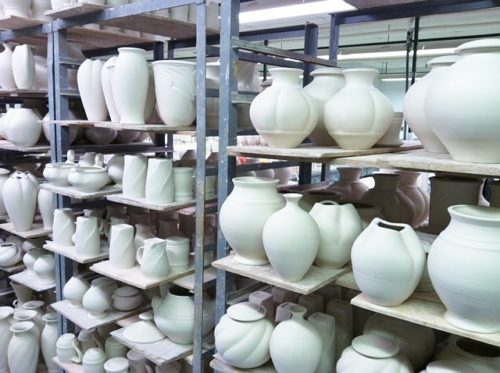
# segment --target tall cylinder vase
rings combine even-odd
[[[14,309],[10,307],[0,307],[0,372],[5,373],[9,372],[8,361],[7,357],[8,345],[11,339],[12,335],[10,331],[10,327],[11,325],[9,321],[11,317],[14,312]]]
[[[8,362],[10,373],[37,373],[38,358],[40,349],[39,344],[38,337],[35,331],[35,324],[30,321],[14,323],[9,330],[14,334],[8,346]]]

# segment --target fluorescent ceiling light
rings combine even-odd
[[[406,51],[388,51],[384,52],[357,53],[345,54],[339,54],[337,59],[340,61],[359,60],[387,59],[393,59],[402,58],[406,56]],[[417,51],[417,57],[428,57],[439,56],[449,54],[454,54],[456,48],[440,48],[436,49],[422,49]],[[327,55],[322,55],[321,58],[329,59]],[[413,56],[413,51],[410,51],[410,57]]]
[[[402,81],[406,81],[406,78],[400,77],[398,78],[384,78],[380,79],[383,81],[390,82],[392,81],[393,82]],[[416,81],[421,79],[422,78],[418,77],[414,79],[416,80]]]
[[[270,8],[252,11],[247,11],[239,13],[239,20],[240,24],[246,24],[260,22],[297,17],[302,17],[311,15],[343,12],[345,11],[356,10],[356,8],[346,3],[342,0],[327,0],[325,1],[320,1],[297,4],[298,5],[289,5],[280,7]]]

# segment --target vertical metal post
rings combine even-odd
[[[173,158],[174,142],[174,135],[171,133],[167,133],[166,137],[167,139],[166,144],[167,144],[166,148],[167,154],[167,158],[171,159]],[[169,42],[167,44],[167,59],[171,60],[174,59],[174,53],[175,49],[173,43]]]
[[[412,63],[411,80],[411,84],[414,84],[416,76],[417,65],[417,61],[418,55],[417,57],[418,46],[420,17],[415,17],[415,22],[413,34],[413,50]]]
[[[238,58],[238,53],[232,42],[232,38],[239,35],[239,20],[240,0],[228,0],[221,3],[220,65],[220,81],[224,83],[220,85],[219,128],[218,198],[218,212],[232,189],[232,179],[235,175],[236,167],[236,159],[228,156],[227,149],[228,145],[236,145],[237,133],[236,123],[237,117],[236,105],[231,102],[231,92],[237,91],[237,81],[235,73],[235,69]],[[216,318],[217,322],[224,314],[226,306],[226,299],[231,287],[230,281],[232,277],[225,272],[217,269],[217,281]],[[219,226],[217,234],[217,258],[224,258],[228,252],[227,244],[223,236]]]
[[[206,42],[206,7],[205,0],[197,0],[196,5],[196,83],[197,90],[196,101],[196,120],[197,124],[196,135],[196,189],[195,240],[194,248],[195,258],[195,284],[194,291],[195,313],[194,341],[193,350],[193,371],[197,373],[203,371],[202,349],[203,339],[203,307],[204,285],[204,264],[205,234],[205,188],[206,166]]]

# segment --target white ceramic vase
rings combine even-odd
[[[31,89],[35,82],[35,62],[33,54],[30,45],[19,45],[14,48],[12,56],[12,71],[13,75],[17,88],[22,89]],[[24,2],[27,0],[23,0],[20,2]],[[13,0],[16,2],[18,0]]]
[[[186,271],[189,267],[189,259],[190,245],[189,238],[185,237],[177,236],[171,236],[166,239],[166,245],[165,249],[168,258],[169,266],[173,272],[179,272]]]
[[[284,195],[286,202],[285,207],[271,215],[266,221],[263,229],[262,238],[266,254],[274,270],[286,281],[300,281],[309,270],[314,261],[320,245],[320,231],[315,221],[306,211],[302,210],[298,204],[303,195],[300,194],[290,193]],[[284,235],[283,226],[287,227],[287,231]]]
[[[112,302],[110,294],[106,290],[103,286],[99,286],[92,283],[91,286],[84,295],[82,300],[82,304],[84,308],[90,312],[91,317],[98,318],[102,318],[107,315],[107,311],[110,307]]]
[[[12,48],[8,43],[2,44],[4,48],[0,55],[0,85],[2,89],[9,90],[13,90],[17,88],[16,83],[14,79],[12,67],[12,57],[13,53]]]
[[[14,16],[24,18],[30,18],[30,7],[32,0],[1,0],[1,4],[4,16]]]
[[[55,284],[55,262],[54,255],[50,254],[40,256],[33,265],[33,270],[37,276],[40,284]]]
[[[362,169],[357,167],[340,167],[336,169],[339,173],[339,180],[332,185],[327,190],[342,194],[341,200],[360,200],[363,196],[369,189],[367,185],[363,183],[360,179]]]
[[[234,189],[222,205],[219,217],[219,223],[225,238],[231,247],[236,253],[235,260],[241,263],[251,265],[259,265],[268,263],[268,261],[262,241],[262,232],[266,221],[272,214],[284,206],[284,200],[277,192],[276,188],[278,181],[273,179],[266,179],[253,177],[238,177],[233,179]]]
[[[87,350],[84,354],[82,360],[83,373],[105,373],[104,366],[107,359],[105,354],[102,348],[94,347]]]
[[[166,244],[165,240],[158,238],[145,239],[144,244],[137,250],[136,259],[140,266],[141,271],[146,277],[157,278],[163,278],[168,276],[169,272],[169,263],[166,250]]]
[[[112,77],[114,73],[114,66],[116,62],[117,57],[113,56],[106,61],[103,65],[101,71],[101,79],[102,89],[106,105],[111,121],[118,123],[120,122],[120,114],[117,108],[116,103],[114,99],[112,88]]]
[[[352,204],[348,204],[340,205],[333,201],[323,201],[315,204],[310,212],[311,217],[313,218],[318,226],[320,234],[320,242],[318,252],[314,262],[318,267],[340,268],[347,264],[350,260],[351,248],[354,242],[363,229],[362,221],[358,213]]]
[[[493,38],[472,41],[462,44],[454,51],[461,55],[457,62],[446,69],[445,73],[441,74],[433,79],[428,89],[424,105],[426,118],[430,126],[449,152],[454,160],[465,162],[500,163],[500,156],[498,149],[499,145],[500,129],[497,125],[497,119],[500,114],[500,107],[496,104],[500,98],[499,92],[495,89],[500,81],[500,70],[497,65],[500,60],[500,39]]]
[[[110,242],[109,249],[109,261],[112,266],[119,269],[125,269],[133,267],[135,265],[136,257],[134,239],[134,227],[127,224],[118,224],[111,226]]]
[[[59,367],[54,363],[52,359],[57,355],[56,347],[56,343],[59,335],[58,330],[58,322],[57,313],[48,313],[43,316],[43,320],[45,323],[41,336],[41,351],[46,365],[50,373],[54,373],[58,371]]]
[[[156,96],[156,100],[158,113],[161,119],[167,126],[176,127],[183,127],[190,126],[194,121],[196,114],[195,98],[196,88],[195,72],[196,66],[194,62],[165,60],[167,61],[156,61],[152,63]]]
[[[418,227],[428,219],[429,215],[430,201],[430,194],[418,184],[418,180],[421,174],[417,172],[405,171],[398,171],[400,178],[398,186],[400,191],[412,202],[415,212],[414,217],[411,223],[412,227]]]
[[[124,166],[122,183],[124,196],[135,198],[144,198],[145,194],[145,188],[147,172],[148,159],[143,155],[125,155],[124,160]]]
[[[223,359],[231,365],[238,368],[247,369],[255,368],[265,363],[270,359],[269,347],[272,332],[274,328],[272,322],[265,318],[267,312],[262,306],[258,306],[247,302],[243,302],[230,306],[217,325],[214,332],[216,349]]]
[[[425,254],[418,237],[411,227],[405,224],[392,223],[376,218],[370,224],[358,237],[352,246],[351,259],[353,271],[356,282],[360,289],[373,303],[385,306],[396,306],[405,301],[414,291],[420,281],[424,270],[425,260]]]
[[[491,295],[497,291],[498,285],[490,280],[495,273],[495,264],[500,253],[498,249],[500,218],[500,209],[475,206],[458,205],[448,208],[452,221],[433,243],[428,258],[428,270],[433,285],[438,295],[446,307],[445,320],[457,328],[479,333],[492,333],[500,331],[500,303]]]
[[[88,258],[95,257],[101,252],[100,233],[98,219],[94,216],[79,216],[76,220],[76,226],[75,233],[73,236],[73,240],[75,248],[75,253],[78,258]]]
[[[326,102],[336,94],[345,84],[345,80],[343,74],[342,69],[338,68],[318,68],[309,74],[314,78],[312,82],[305,86],[304,90],[313,98],[316,103],[318,112],[318,119],[316,127],[309,136],[310,139],[313,144],[319,146],[332,146],[337,144],[328,133],[325,126],[323,116],[323,109]]]
[[[336,345],[335,343],[336,335],[335,331],[336,327],[336,321],[333,316],[320,312],[315,312],[309,316],[308,320],[316,329],[321,336],[322,346],[322,352],[319,364],[315,372],[320,373],[330,373],[334,370],[335,364],[335,351]]]
[[[255,97],[250,107],[250,118],[255,129],[271,147],[296,148],[315,128],[319,115],[316,102],[299,84],[299,77],[303,70],[291,68],[274,68],[269,70],[274,80],[270,87]]]
[[[118,48],[119,55],[116,60],[114,70],[112,77],[112,91],[116,107],[120,116],[120,122],[128,124],[144,124],[145,120],[144,116],[149,84],[149,76],[148,67],[146,59],[146,51],[139,48]]]
[[[174,194],[174,202],[186,202],[194,200],[193,189],[193,168],[189,167],[174,167],[173,170]]]
[[[43,229],[52,230],[53,226],[54,210],[55,210],[53,198],[53,193],[44,189],[40,189],[38,193],[38,199],[37,197],[38,204],[38,208],[42,217],[43,225]]]
[[[29,321],[15,323],[9,328],[13,335],[8,347],[8,354],[7,354],[10,373],[36,373],[37,371],[38,359],[40,348],[37,334],[35,332],[35,324]]]
[[[12,336],[10,329],[11,324],[10,321],[12,314],[14,313],[14,309],[10,307],[0,307],[0,372],[7,373],[9,372],[8,360],[7,358],[8,346]]]
[[[152,158],[148,160],[148,164],[145,188],[145,196],[146,202],[154,204],[163,205],[174,202],[174,178],[175,178],[172,160],[168,159]]]
[[[27,174],[28,173],[14,172],[4,184],[2,193],[4,204],[11,222],[13,225],[15,230],[19,232],[27,231],[31,229],[34,220],[37,198],[38,189]]]
[[[9,110],[8,122],[4,123],[4,131],[7,138],[10,141],[15,145],[21,147],[30,147],[36,144],[40,137],[42,130],[42,126],[39,122],[40,118],[35,113],[32,109],[24,108],[14,108]]]
[[[87,280],[82,277],[77,275],[70,278],[64,286],[63,291],[63,295],[64,299],[70,301],[70,305],[76,308],[82,307],[82,301],[83,297],[87,291],[91,287]]]
[[[341,89],[324,105],[324,121],[328,132],[342,148],[360,150],[371,148],[386,133],[390,126],[393,115],[393,108],[389,99],[378,90],[373,84],[378,75],[378,71],[374,69],[348,69],[344,70],[346,85]]]
[[[65,208],[61,209],[54,209],[53,230],[53,243],[64,246],[72,246],[73,244],[72,237],[75,232],[76,228],[74,220],[73,211],[71,208]]]
[[[78,87],[87,118],[90,121],[106,121],[108,113],[105,100],[102,86],[101,75],[103,64],[102,60],[94,60],[86,59],[80,66],[78,70],[77,77]]]
[[[2,193],[4,184],[8,179],[11,172],[9,170],[2,168],[0,168],[0,216],[5,216],[7,213],[3,200]]]
[[[460,58],[456,55],[448,55],[435,58],[427,62],[427,66],[431,69],[429,73],[414,83],[407,91],[404,98],[403,107],[404,117],[411,129],[417,136],[426,151],[434,153],[446,153],[448,152],[443,144],[438,138],[426,117],[425,106],[425,98],[429,88],[435,78],[447,72],[449,66],[455,63]]]

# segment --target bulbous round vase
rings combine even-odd
[[[34,263],[33,266],[33,270],[37,276],[41,284],[51,284],[55,283],[55,260],[53,255],[49,254],[40,256]]]
[[[35,62],[33,54],[30,45],[20,45],[16,46],[12,55],[12,69],[14,80],[18,89],[31,89],[35,82]]]
[[[318,68],[309,74],[313,77],[313,81],[303,88],[313,98],[316,103],[318,112],[318,119],[316,127],[309,136],[312,143],[319,146],[333,146],[337,144],[328,133],[325,127],[323,115],[323,108],[327,101],[331,98],[345,85],[345,81],[342,70],[339,68]]]
[[[430,206],[430,197],[429,193],[418,185],[418,180],[421,174],[419,172],[403,171],[398,171],[400,178],[398,186],[400,191],[412,202],[415,212],[414,217],[411,223],[412,227],[418,227],[428,219]]]
[[[108,308],[110,307],[112,303],[111,296],[107,290],[103,286],[99,286],[92,283],[90,288],[86,291],[83,297],[82,302],[83,307],[90,312],[91,317],[98,318],[102,318],[106,316]]]
[[[433,153],[448,153],[445,147],[434,132],[426,117],[425,108],[425,99],[428,90],[433,80],[442,74],[445,74],[448,68],[458,60],[459,56],[455,55],[448,55],[435,58],[427,62],[427,66],[431,68],[430,72],[412,85],[405,94],[403,106],[404,117],[411,129],[417,136],[426,151]]]
[[[393,115],[393,108],[389,99],[378,90],[373,84],[378,75],[378,71],[374,69],[345,69],[344,74],[347,84],[335,94],[324,106],[324,121],[328,132],[341,148],[358,150],[369,149],[384,136],[390,126]]]
[[[339,173],[339,180],[327,189],[330,191],[336,192],[341,194],[341,200],[360,200],[363,196],[369,189],[367,185],[363,183],[360,179],[362,169],[357,167],[340,167],[336,169]]]
[[[393,306],[401,304],[411,295],[419,283],[423,274],[425,262],[425,254],[418,237],[409,225],[392,223],[376,218],[369,225],[358,237],[352,246],[351,259],[354,277],[360,289],[373,303],[385,306]]]
[[[0,55],[0,86],[5,90],[13,90],[17,87],[14,79],[12,67],[12,58],[13,52],[12,48],[8,43],[2,44],[4,48]]]
[[[14,172],[4,184],[2,194],[5,207],[15,230],[19,232],[28,231],[32,226],[35,214],[37,198],[37,188],[26,173]]]
[[[500,39],[496,38],[471,41],[461,45],[455,50],[461,57],[442,74],[433,79],[428,89],[424,105],[426,118],[430,126],[449,152],[454,160],[465,162],[499,163],[500,129],[498,125],[500,94],[496,88],[500,83]]]
[[[219,223],[225,238],[231,247],[236,253],[235,260],[243,264],[254,265],[259,265],[268,263],[262,239],[262,233],[267,219],[275,212],[284,206],[284,200],[278,193],[276,187],[278,181],[273,179],[266,179],[249,176],[233,178],[234,189],[222,205],[219,217]]]
[[[270,147],[294,148],[300,145],[305,138],[311,134],[315,127],[319,116],[317,104],[314,100],[299,84],[299,77],[303,70],[290,68],[274,68],[269,70],[273,78],[273,84],[254,98],[250,107],[250,118],[255,129],[264,139]]]
[[[90,284],[83,278],[79,276],[74,276],[68,280],[68,281],[64,286],[63,291],[63,295],[64,299],[69,300],[71,306],[78,308],[82,306],[82,301],[85,294],[90,287]]]
[[[88,121],[104,121],[107,119],[108,113],[102,87],[101,74],[103,63],[101,60],[94,60],[86,59],[80,66],[77,75],[78,88]]]
[[[38,142],[43,128],[39,122],[40,119],[33,110],[26,108],[14,108],[9,110],[9,121],[4,126],[4,131],[7,139],[17,146],[24,147],[30,147],[34,145]]]

